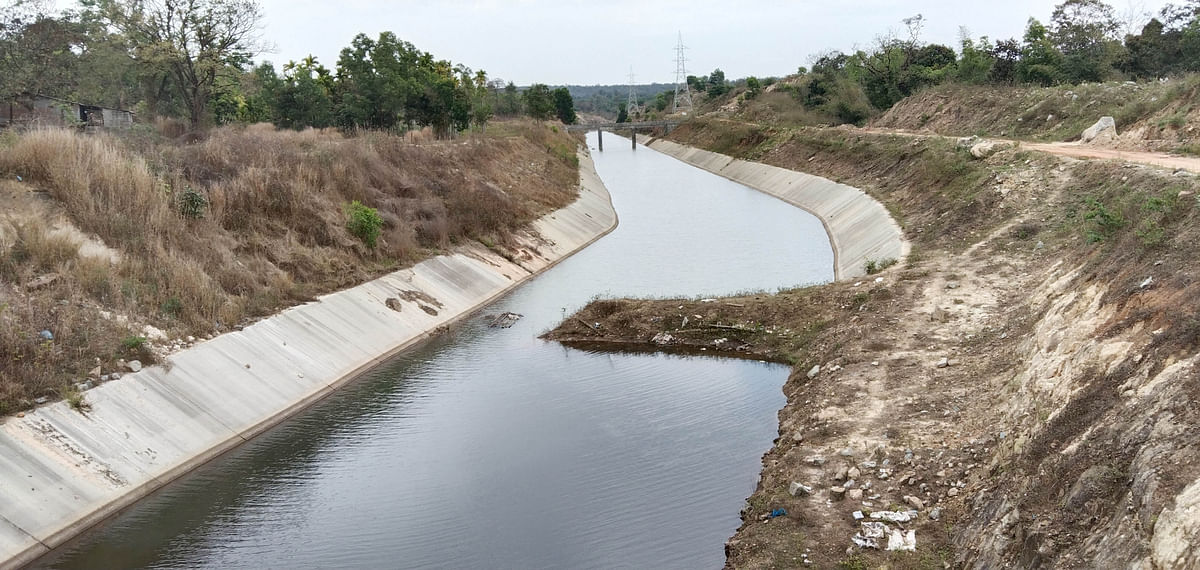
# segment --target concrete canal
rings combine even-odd
[[[281,567],[716,568],[724,562],[722,545],[739,525],[738,512],[757,482],[761,456],[775,436],[787,367],[757,362],[660,355],[599,354],[568,349],[536,337],[595,296],[702,296],[781,288],[833,279],[833,255],[821,222],[802,210],[641,146],[635,151],[613,139],[600,154],[594,132],[588,136],[597,169],[610,192],[621,222],[614,232],[439,337],[401,355],[258,438],[172,484],[38,563],[48,567],[260,568]],[[509,329],[488,328],[484,316],[508,311],[525,316]]]

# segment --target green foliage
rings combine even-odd
[[[121,340],[121,347],[127,351],[136,351],[143,347],[146,343],[147,339],[141,336],[131,335]]]
[[[383,222],[382,218],[376,209],[362,204],[356,200],[345,206],[345,211],[347,218],[347,228],[350,233],[361,240],[369,248],[374,249],[377,245],[377,241],[381,233]]]
[[[615,122],[618,123],[624,123],[629,121],[628,111],[625,103],[620,103],[618,109],[617,116]]]
[[[523,101],[526,114],[537,121],[543,121],[549,119],[556,110],[554,97],[549,87],[544,84],[534,84],[523,93]]]
[[[761,83],[758,78],[751,76],[746,79],[747,97],[750,98],[755,98],[761,93],[762,87]]]
[[[209,202],[206,196],[189,185],[179,196],[178,201],[178,210],[181,216],[185,218],[194,220],[203,218],[209,206]]]
[[[1087,209],[1083,218],[1090,223],[1086,235],[1089,242],[1100,242],[1112,236],[1117,231],[1125,226],[1125,221],[1120,212],[1106,207],[1098,198],[1090,197],[1085,200]]]
[[[177,296],[171,296],[160,305],[161,312],[167,317],[176,318],[183,312],[183,304],[181,299]]]
[[[80,413],[85,413],[91,410],[90,404],[86,401],[85,394],[73,385],[68,385],[60,388],[60,395],[65,402],[74,410]]]
[[[894,258],[885,258],[880,260],[872,259],[868,259],[866,260],[864,269],[868,275],[874,275],[896,264],[897,260]]]
[[[709,75],[706,84],[707,93],[711,96],[718,97],[728,92],[730,88],[724,73],[721,69],[717,68]]]
[[[558,119],[565,124],[573,124],[577,122],[576,112],[574,105],[574,101],[568,89],[564,87],[556,88],[552,93],[555,112]]]

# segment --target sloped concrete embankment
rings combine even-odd
[[[902,260],[912,247],[904,238],[902,230],[883,205],[859,189],[812,175],[764,164],[735,159],[725,155],[679,144],[672,141],[659,139],[648,143],[650,147],[685,162],[776,197],[812,213],[822,221],[830,238],[835,257],[835,276],[836,280],[851,279],[865,275],[867,261]]]
[[[467,248],[300,306],[171,356],[166,366],[148,368],[85,392],[91,410],[83,415],[62,402],[44,406],[19,418],[6,418],[0,429],[0,568],[13,568],[32,560],[199,465],[232,448],[318,400],[363,371],[479,307],[611,231],[618,222],[608,194],[588,157],[581,154],[581,196],[572,204],[538,220],[517,254],[509,259],[481,247]]]

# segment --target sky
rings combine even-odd
[[[869,0],[610,0],[602,1],[564,0],[259,0],[265,15],[263,39],[274,48],[257,59],[280,65],[312,54],[328,67],[335,67],[338,54],[359,32],[374,37],[386,30],[441,59],[447,59],[519,84],[626,84],[632,67],[636,83],[674,83],[676,68],[674,48],[680,34],[686,47],[688,74],[704,75],[719,67],[728,78],[784,76],[810,64],[812,55],[829,49],[847,51],[869,46],[877,36],[890,32],[904,33],[903,19],[919,14],[924,15],[923,41],[959,47],[960,26],[967,28],[973,37],[1020,38],[1029,16],[1047,22],[1058,0],[927,0],[905,1]],[[1167,0],[1108,0],[1118,13],[1156,13]]]

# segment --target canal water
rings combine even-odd
[[[392,360],[307,411],[171,485],[40,563],[53,568],[717,568],[723,564],[723,544],[739,525],[739,511],[757,483],[761,457],[775,437],[786,367],[753,361],[645,354],[601,354],[571,349],[536,338],[596,296],[692,297],[781,288],[831,280],[834,258],[819,220],[782,202],[680,162],[609,134],[601,154],[593,132],[588,139],[598,171],[610,191],[622,223],[614,232],[470,318],[448,334]],[[525,315],[512,329],[490,329],[482,316],[505,311]]]

